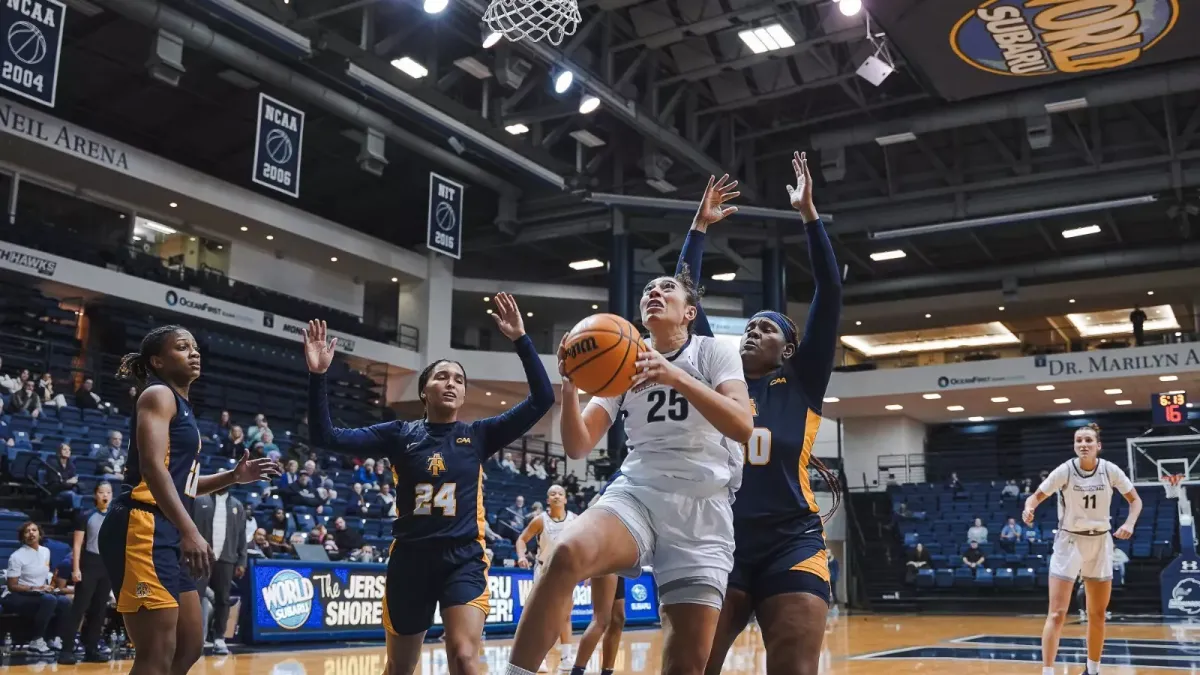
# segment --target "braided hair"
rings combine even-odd
[[[457,365],[463,374],[464,384],[464,388],[467,384],[467,378],[465,368],[460,362],[449,359],[437,359],[424,368],[420,373],[418,377],[418,394],[423,405],[427,405],[424,398],[424,390],[435,368],[442,364],[447,363]]]
[[[836,511],[840,508],[843,500],[843,491],[839,477],[818,458],[814,456],[810,456],[810,467],[815,469],[828,486],[832,494],[832,504],[829,510],[821,516],[822,522],[827,523],[831,520]]]
[[[148,376],[153,374],[153,368],[150,364],[150,358],[159,354],[170,337],[177,332],[186,331],[184,327],[173,324],[158,327],[150,331],[142,340],[139,351],[126,354],[122,359],[116,373],[117,379],[133,380],[139,391],[145,389]]]

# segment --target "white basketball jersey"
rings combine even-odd
[[[1112,493],[1115,488],[1121,495],[1130,492],[1134,488],[1126,474],[1116,465],[1100,458],[1094,471],[1086,472],[1080,468],[1078,459],[1072,459],[1058,466],[1037,489],[1047,495],[1058,494],[1059,529],[1069,532],[1085,533],[1096,531],[1107,531],[1111,529],[1110,512]]]
[[[619,397],[593,398],[588,405],[603,407],[615,424],[622,412],[629,451],[620,471],[634,483],[693,496],[708,496],[740,486],[743,452],[739,445],[729,441],[677,391],[665,385],[646,383]],[[745,381],[736,345],[704,336],[692,336],[677,353],[663,355],[682,371],[713,388],[729,380]]]
[[[537,559],[540,564],[546,564],[561,532],[565,529],[566,525],[576,518],[576,514],[568,510],[563,520],[556,520],[552,518],[548,510],[539,515],[542,521],[542,531],[538,538],[538,550]]]

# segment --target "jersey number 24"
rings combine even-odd
[[[431,515],[434,507],[441,509],[443,516],[452,517],[456,516],[456,483],[445,483],[434,493],[433,485],[428,483],[423,483],[415,485],[415,499],[413,515]]]

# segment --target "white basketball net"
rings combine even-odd
[[[574,34],[581,18],[576,0],[493,0],[482,18],[492,31],[503,33],[511,42],[526,39],[537,42],[545,39],[553,45],[559,45],[566,36]]]
[[[1167,475],[1161,477],[1166,493],[1167,499],[1179,499],[1183,492],[1183,485],[1181,484],[1184,477],[1183,475]]]

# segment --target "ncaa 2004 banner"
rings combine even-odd
[[[945,99],[956,100],[1065,81],[1074,78],[1192,57],[1200,54],[1200,3],[1190,0],[887,0],[870,4],[870,10],[911,65],[915,66]]]
[[[252,643],[362,639],[384,639],[382,612],[386,564],[334,563],[270,560],[254,560],[242,586],[244,612],[241,633]],[[514,632],[533,584],[532,571],[509,568],[491,568],[488,580],[490,611],[484,626],[491,633]],[[640,578],[624,581],[626,588],[625,604],[627,625],[645,625],[659,622],[657,592],[652,574],[644,573]],[[571,621],[577,629],[590,623],[592,611],[590,585],[581,584],[576,587]],[[435,613],[433,631],[440,630],[440,615]]]

